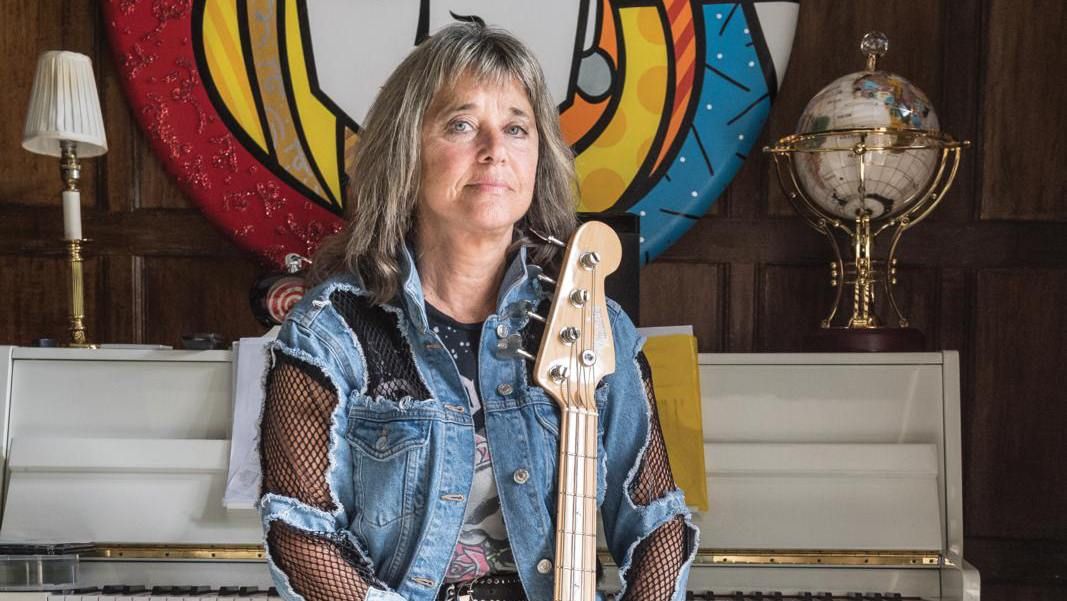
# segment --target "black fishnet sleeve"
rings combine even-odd
[[[327,481],[328,456],[333,412],[338,402],[336,393],[322,372],[316,367],[276,352],[274,365],[266,382],[260,449],[263,478],[263,493],[289,497],[314,508],[330,512],[336,509]],[[279,520],[270,523],[267,535],[267,544],[271,560],[287,576],[294,591],[308,601],[363,601],[371,584],[380,584],[362,556],[345,533],[305,531]]]
[[[671,599],[680,573],[694,543],[692,529],[686,524],[683,516],[679,515],[662,525],[640,543],[635,550],[630,567],[626,573],[627,586],[623,601],[667,601]],[[649,413],[650,417],[649,439],[637,474],[630,484],[629,494],[636,505],[647,505],[677,488],[673,478],[658,416],[650,366],[642,352],[637,357],[647,398],[650,405]]]

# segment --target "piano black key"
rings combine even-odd
[[[743,591],[735,591],[732,595],[731,599],[734,601],[745,601],[745,595]]]
[[[213,594],[213,590],[212,587],[205,585],[199,585],[190,587],[191,591],[185,595],[188,596],[204,596]]]
[[[218,593],[218,597],[227,596],[234,597],[238,596],[240,591],[240,587],[234,586],[224,586],[219,588]]]
[[[151,594],[154,596],[167,596],[172,594],[174,587],[170,586],[156,585],[151,588]]]
[[[274,597],[278,596],[278,592],[276,588],[272,586],[268,588],[268,596]]]
[[[815,596],[821,601],[832,601],[833,597],[832,593],[828,592],[820,592]]]

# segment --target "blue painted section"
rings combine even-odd
[[[673,157],[666,173],[646,195],[629,208],[628,212],[640,215],[641,247],[642,264],[654,259],[682,236],[723,192],[740,168],[760,133],[770,111],[771,103],[762,64],[756,51],[743,10],[735,3],[705,5],[703,10],[706,55],[703,60],[703,81],[699,102],[692,116],[690,130],[678,153]]]

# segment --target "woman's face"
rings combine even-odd
[[[538,135],[533,109],[521,84],[514,79],[499,83],[480,82],[467,75],[457,80],[451,90],[439,94],[430,105],[421,132],[421,172],[419,206],[420,227],[472,235],[510,235],[512,226],[529,210],[533,195],[538,157]]]

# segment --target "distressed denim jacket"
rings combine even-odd
[[[295,498],[267,492],[259,502],[265,532],[278,520],[299,530],[343,537],[376,580],[366,599],[431,601],[437,593],[459,536],[474,469],[474,428],[469,402],[453,359],[427,323],[421,285],[409,252],[405,252],[401,292],[387,310],[429,396],[388,398],[368,389],[368,361],[376,361],[375,341],[364,340],[338,303],[365,296],[356,276],[337,276],[310,291],[290,314],[272,348],[272,363],[283,357],[319,368],[338,397],[329,432],[329,464],[325,475],[333,503],[328,511]],[[521,307],[536,307],[546,296],[537,280],[538,266],[527,265],[523,249],[509,266],[500,288],[496,313],[488,317],[482,330],[478,374],[493,470],[512,553],[529,600],[548,601],[553,595],[559,416],[557,405],[542,389],[529,383],[525,360],[499,351],[498,340],[527,326]],[[625,576],[638,544],[670,519],[684,518],[688,549],[673,590],[675,601],[685,599],[685,580],[698,543],[681,490],[674,489],[644,505],[635,504],[628,493],[650,433],[648,402],[636,357],[644,341],[619,306],[609,301],[609,313],[616,349],[616,371],[603,380],[596,395],[599,412],[597,495],[608,548]],[[269,557],[272,574],[283,599],[301,599],[274,557]]]

